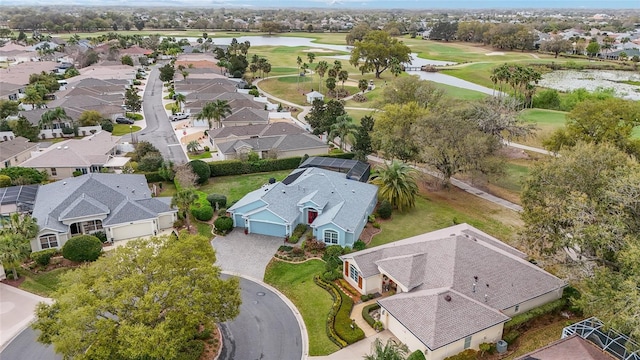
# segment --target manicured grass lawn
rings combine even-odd
[[[517,230],[521,225],[521,221],[517,213],[479,198],[454,187],[436,191],[424,191],[416,199],[416,205],[414,209],[403,213],[393,212],[391,220],[381,222],[382,232],[374,236],[370,246],[377,246],[427,232],[444,228],[459,223],[468,223],[508,243],[513,240]]]
[[[448,96],[455,99],[464,100],[477,100],[482,99],[487,97],[489,95],[479,92],[475,91],[457,87],[449,85],[437,83],[432,83],[436,88],[443,89]]]
[[[170,182],[162,182],[162,190],[159,194],[158,196],[163,197],[171,197],[176,194],[177,191],[174,183]]]
[[[116,136],[120,136],[132,133],[132,132],[136,132],[141,130],[141,126],[122,124],[114,124],[112,135]]]
[[[63,274],[71,270],[68,268],[60,268],[44,273],[40,273],[36,274],[31,272],[22,271],[21,275],[27,277],[20,286],[21,289],[43,296],[49,297],[57,290],[60,283],[60,279]]]
[[[268,183],[268,180],[273,177],[278,181],[282,180],[292,171],[288,170],[265,173],[248,174],[239,176],[216,177],[209,179],[209,183],[199,188],[199,190],[208,194],[213,193],[223,194],[227,196],[227,204],[238,200],[248,193],[259,188],[264,184]]]
[[[277,261],[273,261],[266,267],[264,281],[278,289],[293,302],[302,315],[307,329],[309,340],[309,355],[314,356],[327,355],[340,349],[326,336],[326,320],[332,305],[332,299],[328,292],[316,285],[313,281],[313,276],[324,271],[324,262],[316,259],[299,264],[293,264]]]
[[[632,134],[632,138],[639,139],[640,139],[640,126],[638,126],[634,128]]]
[[[210,152],[208,151],[203,151],[202,153],[196,154],[189,153],[188,156],[190,160],[197,160],[211,158],[212,156]]]
[[[361,110],[347,109],[346,111],[348,115],[352,118],[354,123],[358,125],[360,125],[360,121],[362,117],[367,116],[371,116],[375,119],[377,115],[377,112],[372,111],[368,110]]]
[[[534,136],[525,139],[517,140],[516,142],[531,146],[542,148],[542,141],[547,138],[558,129],[564,127],[566,120],[566,112],[533,108],[535,109],[527,109],[521,112],[520,118],[526,122],[532,123],[536,123],[537,129]]]
[[[204,236],[208,238],[212,238],[212,225],[193,219],[192,220],[192,224],[197,227],[198,233],[200,235]]]
[[[306,104],[306,97],[304,93],[309,92],[311,87],[311,81],[309,77],[297,77],[295,75],[290,77],[272,78],[261,81],[258,85],[263,91],[275,97],[290,101],[296,104],[305,106],[310,104]],[[300,85],[296,82],[298,78],[301,80]]]

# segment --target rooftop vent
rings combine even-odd
[[[450,302],[452,300],[451,296],[447,294],[444,298],[446,300],[444,301]]]
[[[59,150],[63,148],[61,146],[57,146],[57,147],[55,148]]]
[[[64,146],[63,149],[68,149],[69,147],[68,146]]]
[[[276,181],[276,179],[272,177],[270,178],[269,179],[269,184],[274,184]]]
[[[64,183],[63,181],[63,185],[66,185],[67,184],[66,180]]]

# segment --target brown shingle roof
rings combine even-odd
[[[548,345],[516,359],[517,360],[613,360],[615,358],[592,343],[576,335],[559,340]]]

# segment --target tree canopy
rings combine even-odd
[[[379,197],[383,200],[387,200],[392,206],[400,211],[404,211],[415,207],[415,198],[418,193],[417,176],[417,171],[408,165],[402,162],[394,160],[390,163],[387,163],[377,169],[371,182],[379,187]]]
[[[205,237],[183,233],[177,238],[164,237],[138,240],[114,250],[94,263],[65,274],[59,289],[53,296],[55,301],[52,305],[40,303],[36,311],[36,320],[33,327],[41,332],[38,339],[42,343],[53,344],[55,351],[66,358],[87,359],[137,359],[150,358],[177,359],[189,341],[195,338],[201,325],[210,330],[215,323],[230,320],[238,315],[240,300],[238,279],[221,280],[219,268],[215,266],[215,253]]]
[[[338,117],[346,114],[343,103],[339,100],[329,100],[326,104],[323,100],[317,99],[313,102],[311,111],[306,115],[305,119],[312,128],[313,130],[313,134],[318,135],[330,132],[331,130],[331,126],[337,122]]]
[[[401,41],[392,37],[386,32],[382,30],[375,30],[367,33],[361,41],[356,41],[352,50],[350,59],[350,63],[356,67],[359,67],[363,73],[373,71],[375,72],[375,77],[380,79],[380,75],[392,64],[393,59],[401,63],[411,63],[411,56],[410,58],[411,49]]]

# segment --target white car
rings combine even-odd
[[[171,121],[175,121],[182,120],[189,118],[190,114],[184,113],[179,112],[179,113],[174,114],[170,117]]]

